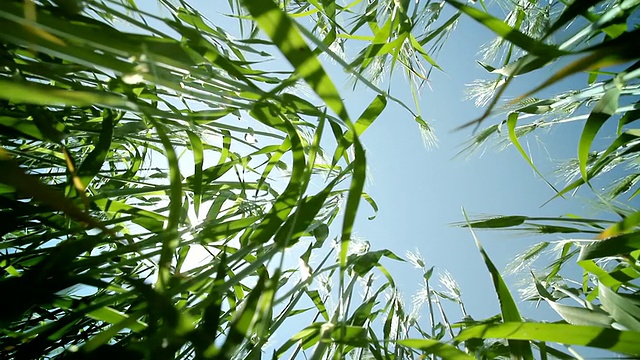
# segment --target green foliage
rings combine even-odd
[[[550,324],[523,319],[502,275],[475,239],[493,282],[502,313],[480,321],[467,314],[458,285],[446,274],[441,279],[447,293],[432,289],[433,271],[416,252],[407,259],[423,272],[423,284],[413,305],[429,307],[429,321],[425,329],[406,308],[384,261],[401,259],[389,250],[370,250],[368,244],[353,239],[352,232],[361,198],[377,210],[376,202],[364,192],[366,160],[360,137],[382,115],[389,101],[398,103],[412,116],[427,143],[434,142],[430,127],[421,116],[416,95],[433,69],[442,69],[433,59],[462,15],[478,21],[498,35],[494,51],[506,54],[496,68],[487,57],[480,64],[498,77],[484,92],[482,104],[493,98],[478,125],[493,112],[503,91],[518,75],[543,70],[557,61],[564,66],[530,93],[506,105],[507,120],[489,127],[471,140],[470,150],[497,136],[506,136],[541,177],[519,140],[530,132],[556,124],[585,120],[572,180],[554,196],[564,196],[613,169],[637,163],[638,131],[629,127],[638,117],[637,1],[576,1],[566,5],[516,1],[505,22],[490,14],[482,0],[477,5],[448,0],[442,2],[378,1],[361,2],[244,0],[227,2],[241,29],[238,39],[183,1],[157,1],[165,15],[152,14],[139,2],[119,0],[52,1],[8,0],[0,9],[0,165],[1,263],[0,292],[0,354],[6,358],[83,358],[88,357],[254,359],[270,348],[272,358],[493,358],[502,357],[533,358],[533,349],[542,357],[573,358],[553,344],[591,346],[633,356],[640,355],[638,240],[640,216],[633,206],[620,207],[611,202],[637,187],[637,167],[630,166],[607,196],[598,194],[621,219],[617,220],[562,217],[504,216],[464,221],[466,228],[516,229],[545,234],[585,235],[585,239],[561,243],[559,256],[541,273],[533,274],[531,300],[547,302],[564,321]],[[323,52],[372,93],[370,104],[355,121],[318,57]],[[399,68],[408,75],[415,105],[413,109],[377,86],[382,76],[391,76]],[[589,86],[545,99],[527,97],[578,72],[589,72]],[[617,118],[618,137],[601,151],[591,152],[600,128]],[[575,257],[585,276],[575,283],[559,274]],[[463,320],[453,323],[441,302],[459,304]],[[360,43],[360,51],[350,63],[343,56],[345,44]],[[522,258],[535,259],[550,243],[540,242]],[[290,63],[281,70],[263,64],[274,56]],[[552,36],[567,26],[568,40],[555,44]],[[299,93],[302,85],[318,96],[311,101]],[[323,258],[316,270],[308,267],[312,256]],[[594,104],[587,114],[572,116],[574,110]],[[561,62],[569,55],[578,56],[569,63]]]

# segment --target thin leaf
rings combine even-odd
[[[604,349],[630,355],[640,355],[640,344],[637,340],[640,336],[640,332],[628,331],[621,331],[612,329],[590,326],[582,326],[566,324],[537,323],[525,322],[507,322],[500,324],[477,325],[463,330],[454,340],[459,343],[473,338],[484,339],[490,339],[494,338],[514,340],[531,340],[551,342],[569,345],[578,345]]]
[[[480,252],[487,267],[491,275],[494,286],[500,305],[503,322],[518,322],[522,321],[518,308],[500,273],[484,250],[470,225],[466,212],[463,209],[463,214],[468,225],[477,247]],[[523,341],[519,341],[509,340],[509,347],[512,354],[517,357],[527,359],[533,359],[530,343]]]

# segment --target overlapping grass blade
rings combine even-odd
[[[436,340],[426,339],[405,339],[397,341],[398,344],[419,350],[429,355],[433,354],[442,358],[460,360],[470,360],[475,358],[458,349],[454,346]]]
[[[444,0],[449,4],[479,22],[502,38],[532,54],[547,57],[559,57],[567,54],[567,52],[560,50],[556,47],[545,44],[525,34],[510,26],[501,20],[489,14],[479,10],[473,7],[454,0]]]
[[[494,288],[499,300],[502,317],[503,322],[521,322],[522,320],[519,311],[515,302],[500,273],[491,260],[481,245],[473,230],[469,225],[471,233],[487,267],[491,275]],[[533,359],[530,343],[526,341],[510,340],[509,346],[512,356],[525,359]],[[468,225],[470,223],[469,219],[463,209],[463,214]]]
[[[640,336],[640,332],[626,331],[590,326],[582,326],[565,324],[520,322],[507,322],[499,324],[478,325],[463,330],[456,336],[455,341],[460,342],[475,338],[484,339],[499,338],[513,340],[533,340],[551,342],[570,345],[578,345],[599,348],[636,356],[640,354],[640,344],[636,341]]]

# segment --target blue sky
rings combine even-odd
[[[468,230],[452,227],[450,223],[463,221],[462,207],[472,216],[486,214],[559,216],[568,212],[587,214],[590,210],[576,201],[557,200],[542,208],[538,207],[553,195],[552,191],[533,171],[513,147],[500,151],[495,148],[455,157],[472,134],[472,128],[455,131],[458,126],[479,116],[484,111],[465,98],[465,85],[478,78],[491,78],[477,63],[477,53],[483,44],[493,38],[491,33],[470,19],[463,17],[436,60],[445,71],[433,71],[429,87],[422,88],[420,104],[423,117],[434,127],[439,140],[439,147],[426,150],[419,131],[411,115],[392,102],[361,138],[366,148],[371,181],[365,189],[378,203],[380,210],[376,220],[368,221],[371,211],[366,204],[362,204],[355,230],[356,235],[370,241],[372,249],[387,248],[402,256],[408,251],[419,250],[429,266],[436,266],[436,272],[449,271],[459,283],[466,298],[468,308],[475,318],[492,316],[500,311],[490,278]],[[523,143],[531,146],[535,161],[547,176],[554,165],[554,159],[565,159],[575,155],[578,133],[573,129],[555,129],[550,133],[542,133],[543,147],[533,139]],[[513,234],[481,231],[476,233],[500,270],[518,254],[536,241],[532,238]],[[398,286],[408,299],[421,282],[422,274],[407,264],[388,260],[384,264],[397,276]],[[351,92],[351,86],[337,70],[331,73],[352,112],[352,117],[366,107],[375,94],[363,95],[364,87],[360,86],[356,92]],[[406,78],[398,70],[391,83],[392,94],[410,103],[411,99]],[[515,81],[506,95],[516,96],[531,88],[532,82]],[[481,128],[502,120],[490,118]],[[576,79],[572,85],[583,86],[584,80]]]

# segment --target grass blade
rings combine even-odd
[[[583,326],[563,324],[518,322],[508,322],[500,324],[479,325],[463,330],[454,340],[459,342],[474,338],[483,339],[499,338],[513,340],[532,340],[553,342],[570,345],[578,345],[599,348],[636,356],[640,355],[640,332],[630,331],[621,331],[612,329],[590,326]]]
[[[491,275],[495,291],[498,296],[503,322],[521,322],[522,320],[516,304],[500,273],[491,260],[483,248],[471,227],[469,219],[464,209],[463,214],[468,225],[477,247],[480,252],[487,267]],[[531,347],[528,341],[509,340],[509,347],[513,356],[524,359],[533,359]]]

